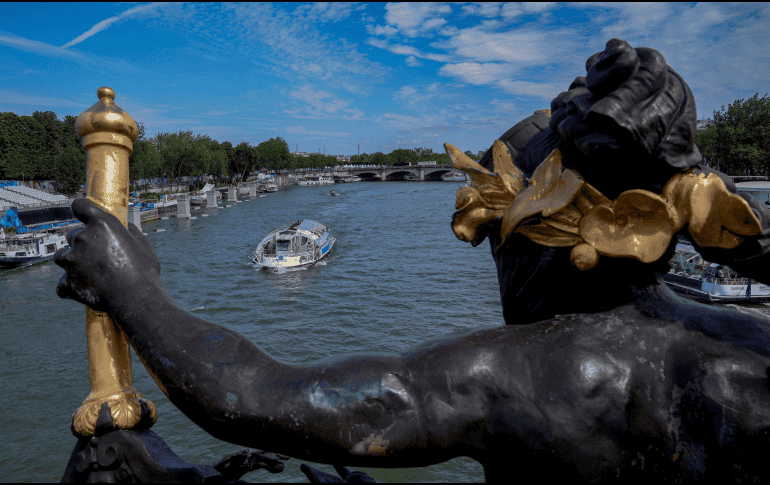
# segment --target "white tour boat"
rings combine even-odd
[[[689,242],[684,242],[680,240],[677,244],[676,252],[671,262],[671,270],[663,276],[664,281],[672,289],[691,298],[702,301],[739,302],[755,301],[759,302],[770,301],[770,286],[755,281],[741,276],[727,266],[705,261]]]
[[[272,231],[263,239],[254,252],[253,262],[264,267],[279,268],[302,266],[315,263],[328,255],[336,241],[327,227],[315,221],[307,220],[297,221],[279,228]]]
[[[299,180],[297,183],[300,185],[306,186],[313,185],[334,184],[334,180],[331,176],[326,176],[320,175],[322,176],[307,176],[305,180]]]
[[[8,238],[0,231],[0,269],[5,269],[21,267],[53,258],[54,253],[59,249],[69,246],[64,235],[35,233],[9,237]]]

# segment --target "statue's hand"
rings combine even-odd
[[[127,296],[134,289],[153,289],[159,286],[160,265],[148,239],[131,223],[127,230],[116,217],[104,211],[88,199],[76,199],[72,205],[73,214],[81,221],[85,223],[85,228],[73,230],[66,236],[70,247],[59,250],[54,256],[54,262],[66,271],[57,285],[57,293],[60,297],[72,299],[87,305],[95,310],[108,311],[108,302],[120,296]]]

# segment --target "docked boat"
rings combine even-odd
[[[69,246],[64,235],[36,233],[13,237],[6,237],[1,233],[2,237],[0,240],[0,269],[7,269],[25,266],[53,258],[54,253],[59,249]]]
[[[272,231],[263,239],[254,252],[253,262],[264,267],[275,268],[282,268],[302,266],[315,263],[327,256],[336,242],[336,238],[332,237],[329,229],[321,223],[307,219],[302,221],[296,221]]]
[[[699,301],[734,303],[751,301],[762,302],[770,301],[770,286],[755,281],[749,278],[744,278],[727,266],[705,261],[691,244],[680,241],[677,244],[675,255],[670,264],[671,268],[667,274],[663,275],[663,279],[670,288],[683,295]]]
[[[265,186],[265,192],[270,193],[274,193],[278,191],[278,187],[275,183],[271,182]]]
[[[207,205],[208,196],[207,193],[215,189],[214,184],[208,183],[200,191],[194,192],[190,196],[190,204],[193,206],[198,206]],[[220,192],[215,190],[216,198],[217,200],[221,200],[222,196]]]
[[[303,186],[316,185],[330,184],[334,184],[334,178],[327,176],[320,175],[322,176],[307,176],[305,180],[300,180],[296,183]]]
[[[339,181],[341,183],[350,183],[357,182],[361,181],[360,177],[354,176],[344,176],[346,177],[342,177]]]

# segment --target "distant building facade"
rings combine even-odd
[[[412,151],[416,153],[420,156],[427,156],[432,154],[433,150],[429,148],[417,147],[413,148]]]

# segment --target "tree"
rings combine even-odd
[[[717,128],[712,123],[704,130],[696,131],[695,142],[700,151],[705,163],[710,166],[713,166],[721,171],[726,172],[727,168],[718,164],[716,151],[717,135]]]
[[[183,175],[189,175],[195,171],[195,167],[198,162],[199,154],[195,151],[199,148],[194,144],[201,135],[195,135],[190,131],[180,131],[177,133],[160,133],[156,135],[158,142],[158,152],[160,156],[160,171],[168,176],[172,177],[172,185],[174,180],[178,180]]]
[[[0,113],[0,179],[12,179],[21,177],[22,165],[26,163],[27,154],[23,148],[23,143],[26,136],[23,125],[23,119],[14,113],[8,112]]]
[[[725,167],[727,171],[734,174],[745,173],[762,172],[770,176],[770,98],[765,95],[760,99],[757,92],[753,97],[747,100],[739,99],[734,102],[725,110],[724,105],[721,111],[715,111],[713,120],[714,134],[702,135],[701,142],[706,142],[704,155],[720,167]],[[715,138],[712,145],[707,144],[710,136]]]
[[[247,173],[251,171],[255,165],[258,157],[257,150],[248,143],[244,141],[237,145],[234,149],[232,158],[231,158],[228,170],[228,175],[231,181],[237,176],[239,175],[243,181]]]
[[[395,163],[407,162],[408,163],[413,163],[419,160],[420,158],[418,154],[414,150],[402,149],[403,148],[394,150],[389,154],[390,164]]]
[[[58,155],[55,161],[56,165],[55,184],[58,191],[68,195],[71,195],[78,191],[81,185],[85,183],[86,175],[86,155],[81,148],[70,146],[62,150]]]
[[[369,163],[371,164],[380,165],[386,165],[388,164],[388,160],[387,156],[383,153],[378,151],[373,154],[372,153],[371,159]]]
[[[258,155],[257,166],[271,170],[281,170],[288,169],[289,165],[289,161],[292,157],[288,145],[284,139],[280,137],[276,137],[262,142],[258,146]]]
[[[148,177],[151,177],[158,173],[161,167],[161,163],[160,156],[157,149],[157,139],[141,139],[134,143],[133,148],[134,150],[129,159],[129,177],[132,181],[140,178],[144,179],[145,185],[145,191],[147,190],[146,186]]]
[[[31,117],[39,126],[43,131],[39,133],[34,133],[33,136],[39,139],[39,145],[40,150],[35,160],[35,173],[34,177],[40,179],[55,179],[57,174],[56,161],[62,150],[63,145],[62,140],[62,125],[55,113],[51,111],[35,111]]]

